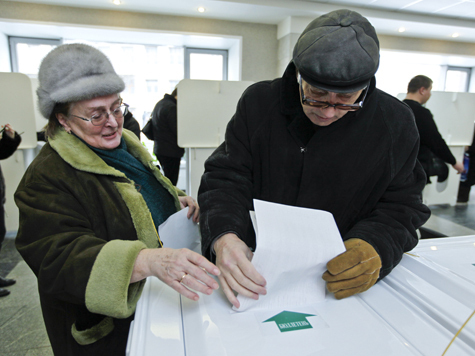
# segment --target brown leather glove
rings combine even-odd
[[[376,283],[382,265],[380,257],[373,247],[365,241],[357,238],[353,238],[344,242],[347,251],[335,257],[327,263],[327,270],[322,277],[327,283],[327,289],[335,294],[335,299],[342,299],[367,290]]]

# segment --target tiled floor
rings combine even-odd
[[[5,356],[51,356],[53,355],[43,322],[39,301],[36,278],[14,247],[14,239],[11,237],[5,239],[0,256],[0,275],[18,280],[16,284],[8,288],[12,293],[8,296],[0,298],[0,355]]]
[[[36,278],[29,268],[15,249],[13,236],[10,235],[4,242],[0,256],[0,275],[16,279],[17,283],[8,289],[12,292],[9,296],[0,298],[0,356],[49,356],[53,355],[46,333],[42,318],[38,297]],[[430,206],[433,214],[431,218],[425,226],[433,230],[439,231],[445,235],[452,236],[475,235],[475,189],[472,189],[469,204],[465,205],[451,206],[446,205]]]

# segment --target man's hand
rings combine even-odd
[[[264,295],[267,293],[265,288],[266,282],[264,278],[259,274],[251,263],[253,253],[246,244],[234,234],[228,233],[219,238],[214,244],[214,248],[216,255],[216,265],[222,273],[218,277],[224,292],[229,301],[238,309],[240,304],[235,295],[233,290],[244,296],[257,300],[260,294]]]
[[[180,202],[181,209],[182,209],[188,206],[189,210],[187,214],[187,217],[189,220],[192,215],[193,217],[193,222],[197,223],[199,220],[200,209],[197,201],[196,200],[189,196],[179,196],[178,198]]]
[[[457,161],[456,164],[455,164],[452,166],[457,172],[459,174],[463,173],[465,170],[464,166],[462,162]]]
[[[335,294],[335,299],[342,299],[367,290],[376,283],[382,265],[380,257],[372,246],[364,240],[353,238],[344,242],[347,251],[330,260],[327,264],[327,270],[322,277],[327,283],[327,289]]]

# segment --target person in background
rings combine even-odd
[[[82,44],[69,44],[56,47],[43,59],[38,73],[39,85],[37,92],[40,111],[48,121],[46,130],[47,142],[26,171],[15,193],[15,200],[20,212],[19,230],[16,239],[17,249],[38,278],[38,288],[45,325],[55,355],[125,355],[130,324],[147,277],[155,276],[181,294],[193,300],[198,300],[197,291],[209,296],[219,285],[208,273],[217,275],[220,271],[201,255],[186,249],[175,250],[163,247],[156,228],[176,211],[188,206],[188,218],[199,220],[199,206],[194,200],[170,184],[153,163],[153,159],[135,135],[122,127],[128,105],[119,97],[125,86],[106,56],[95,48]]]
[[[443,181],[447,178],[448,170],[443,162],[450,164],[460,175],[464,170],[463,163],[456,160],[446,143],[439,132],[431,111],[422,106],[427,102],[431,96],[432,85],[433,81],[429,77],[422,75],[418,75],[411,79],[408,85],[406,98],[403,100],[413,111],[420,138],[420,148],[417,158],[423,167],[427,177],[427,183],[430,183],[430,176],[439,176],[438,180]]]
[[[136,135],[139,140],[141,139],[140,135],[141,131],[140,126],[138,122],[130,111],[129,110],[125,116],[124,115],[124,120],[123,127],[131,131]]]
[[[177,141],[177,89],[175,88],[171,94],[165,94],[163,98],[155,106],[152,113],[152,122],[154,133],[154,146],[153,150],[164,171],[165,176],[170,179],[173,185],[176,185],[178,181],[181,157],[184,155],[184,149],[178,146]]]
[[[471,188],[475,183],[475,130],[474,132],[471,145],[466,147],[465,154],[467,160],[468,157],[468,171],[465,163],[464,167],[466,170],[462,176],[460,181],[457,199],[457,204],[467,204],[469,200]],[[464,180],[462,178],[465,174]]]
[[[233,291],[255,300],[266,293],[266,280],[251,263],[256,240],[249,213],[253,208],[253,199],[327,211],[333,214],[347,251],[329,261],[323,277],[328,290],[340,299],[365,291],[390,272],[400,261],[404,252],[413,249],[418,241],[416,230],[428,220],[431,211],[422,203],[421,193],[427,180],[422,168],[416,159],[419,143],[419,137],[411,110],[397,99],[377,89],[374,76],[379,64],[379,42],[373,26],[358,13],[347,10],[338,10],[324,15],[311,22],[300,36],[293,50],[293,57],[282,78],[257,83],[249,87],[241,97],[235,114],[227,126],[225,140],[206,161],[198,196],[201,209],[202,254],[215,261],[221,272],[219,279],[222,289],[231,303],[239,309],[239,303]],[[300,236],[288,236],[288,244]]]
[[[17,149],[21,142],[21,136],[12,128],[10,124],[7,124],[1,127],[2,137],[0,140],[0,160],[10,157]],[[0,169],[0,218],[0,251],[6,235],[5,214],[5,210],[4,206],[6,198],[5,195],[5,180],[0,166]],[[10,291],[4,288],[16,283],[15,279],[8,279],[0,276],[0,298],[10,294]]]

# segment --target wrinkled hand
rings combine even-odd
[[[188,298],[196,301],[200,297],[193,290],[209,295],[218,288],[218,283],[210,276],[206,272],[218,276],[220,273],[217,267],[199,254],[187,249],[181,249],[162,248],[158,249],[145,249],[141,251],[137,257],[131,279],[131,284],[150,276],[155,276],[181,294]]]
[[[224,235],[217,240],[214,245],[214,249],[216,253],[216,264],[221,273],[218,277],[222,288],[228,300],[238,309],[240,304],[233,291],[233,290],[242,295],[256,300],[262,295],[267,293],[265,288],[266,282],[264,278],[260,275],[251,263],[253,253],[245,243],[234,234],[230,233]]]
[[[327,289],[335,294],[335,299],[342,299],[367,290],[376,283],[382,265],[380,257],[372,246],[364,240],[353,238],[344,242],[347,251],[335,257],[327,263],[327,270],[322,277],[327,283]]]
[[[198,202],[191,197],[189,196],[179,196],[180,205],[182,209],[186,207],[187,205],[189,208],[189,212],[188,210],[187,216],[188,220],[193,214],[193,220],[196,224],[199,220],[200,209],[198,203]]]

